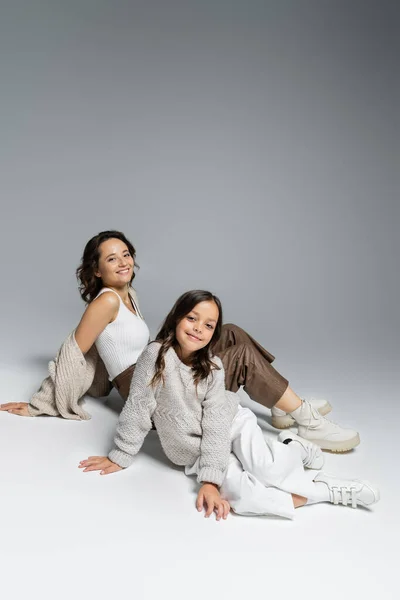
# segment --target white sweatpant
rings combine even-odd
[[[249,409],[239,406],[238,411],[233,421],[231,429],[231,452],[225,478],[220,488],[221,496],[230,503],[231,507],[236,513],[246,515],[265,515],[270,514],[293,519],[295,511],[291,494],[296,494],[310,499],[317,499],[316,485],[313,481],[316,471],[304,469],[298,444],[284,444],[275,440],[265,439],[254,415]],[[199,462],[199,457],[193,465],[185,468],[186,475],[198,474]]]

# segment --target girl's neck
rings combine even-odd
[[[182,353],[182,350],[178,343],[177,343],[174,347],[176,353],[178,357],[184,364],[188,366],[192,366],[193,362],[193,354],[191,353],[186,355]]]

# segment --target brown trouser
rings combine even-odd
[[[236,393],[240,387],[244,385],[244,391],[255,401],[269,408],[275,405],[288,387],[288,381],[277,372],[271,365],[274,357],[242,329],[234,324],[224,324],[221,336],[214,349],[215,354],[221,358],[225,372],[225,384],[227,389]],[[135,367],[135,364],[116,377],[112,382],[124,400],[128,397],[130,385]]]
[[[135,369],[135,365],[132,365],[125,370],[116,377],[112,382],[114,386],[118,391],[123,400],[126,401],[128,397],[129,393],[130,385],[133,375]]]
[[[225,372],[225,384],[227,389],[236,393],[240,387],[244,385],[244,391],[249,395],[251,399],[269,408],[275,405],[288,387],[288,381],[275,370],[271,364],[275,357],[266,350],[244,330],[233,324],[224,324],[221,336],[214,349],[214,353],[221,358]]]

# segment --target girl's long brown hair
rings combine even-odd
[[[196,386],[203,379],[207,378],[211,371],[220,368],[212,361],[213,349],[220,338],[221,334],[223,318],[222,313],[222,307],[219,298],[208,291],[200,290],[192,290],[185,293],[179,297],[172,309],[165,319],[156,337],[155,341],[161,343],[161,345],[155,365],[155,373],[150,384],[154,386],[159,382],[164,380],[163,375],[165,367],[165,355],[169,348],[178,346],[175,333],[178,323],[199,303],[205,301],[214,301],[218,308],[219,314],[216,326],[212,337],[209,343],[204,347],[194,353],[192,365],[194,382]]]
[[[123,233],[115,230],[110,230],[101,232],[89,240],[85,247],[82,258],[81,263],[76,271],[76,275],[79,282],[79,291],[82,298],[86,303],[90,303],[97,295],[104,286],[101,278],[96,277],[95,273],[98,268],[98,264],[100,255],[100,245],[106,240],[115,238],[120,240],[125,243],[133,259],[135,260],[136,252],[134,247],[131,242],[127,239]],[[131,283],[135,276],[133,271]],[[139,266],[135,262],[135,267]]]

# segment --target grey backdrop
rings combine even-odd
[[[349,394],[374,381],[387,398],[396,375],[399,327],[398,238],[398,52],[398,3],[380,0],[193,1],[16,0],[1,3],[0,35],[1,225],[2,290],[1,363],[50,359],[66,334],[77,324],[83,309],[74,276],[85,242],[101,229],[121,228],[136,246],[141,269],[135,283],[152,334],[180,292],[196,287],[211,289],[222,298],[226,319],[243,325],[279,357],[276,367],[300,384],[308,381],[321,392],[328,380],[331,389],[346,385]]]

